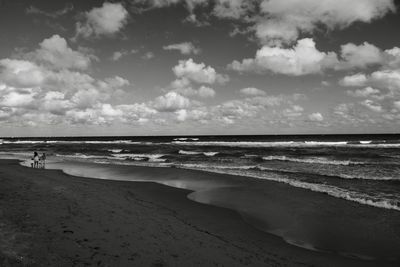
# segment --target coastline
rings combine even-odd
[[[192,191],[170,187],[152,182],[116,181],[77,177],[68,175],[59,170],[48,170],[30,169],[19,165],[17,160],[0,160],[0,265],[21,266],[161,266],[327,266],[395,266],[396,264],[346,258],[335,254],[311,251],[287,244],[280,238],[256,229],[243,221],[238,213],[228,209],[194,202],[187,197]]]

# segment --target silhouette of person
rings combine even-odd
[[[39,166],[39,156],[37,152],[34,152],[33,161],[34,161],[33,168],[38,168]]]

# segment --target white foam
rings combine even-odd
[[[105,156],[95,155],[88,155],[80,153],[76,153],[74,154],[56,154],[56,156],[61,157],[68,158],[72,158],[89,159],[97,159],[106,158]]]
[[[114,153],[119,153],[124,150],[122,149],[110,149],[107,151]]]
[[[193,151],[179,150],[178,154],[189,155],[198,155],[203,154],[203,155],[211,157],[216,155],[220,152],[209,152]]]
[[[113,157],[117,159],[123,159],[121,160],[130,159],[135,160],[137,161],[147,159],[150,161],[155,162],[162,162],[166,161],[166,159],[162,159],[160,158],[164,156],[164,154],[137,154],[126,153],[122,154],[112,154]]]
[[[264,160],[269,161],[277,160],[280,161],[286,161],[303,163],[318,164],[340,165],[347,165],[345,166],[352,164],[362,164],[359,162],[353,162],[349,160],[331,160],[324,158],[319,157],[305,158],[296,158],[284,156],[266,156],[268,157],[263,157]]]
[[[216,155],[220,153],[218,152],[205,152],[203,153],[206,157],[207,156],[211,157]]]
[[[359,147],[366,148],[400,148],[400,143],[386,144],[358,143],[360,144],[350,144],[346,141],[332,142],[323,142],[315,141],[297,142],[293,141],[277,142],[248,142],[240,141],[236,142],[220,141],[200,141],[196,142],[186,141],[174,141],[171,143],[179,145],[202,146],[214,146],[237,147],[351,147],[355,148]]]
[[[202,152],[192,151],[179,150],[178,154],[179,152],[179,154],[188,155],[195,155],[202,154]]]

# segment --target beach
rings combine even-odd
[[[0,160],[0,252],[0,266],[396,266],[396,262],[386,262],[370,260],[354,259],[336,254],[313,251],[288,244],[278,237],[261,231],[246,223],[237,212],[227,209],[195,202],[186,198],[190,191],[166,186],[150,182],[115,181],[84,178],[67,175],[58,170],[31,169],[22,166],[15,160]]]

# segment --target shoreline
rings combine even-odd
[[[193,191],[171,187],[153,182],[120,181],[78,177],[65,174],[60,170],[50,170],[32,169],[20,166],[17,160],[0,160],[0,255],[0,265],[8,262],[12,266],[83,266],[88,265],[109,266],[247,266],[312,266],[393,266],[397,264],[346,258],[335,254],[311,251],[287,244],[279,237],[260,231],[246,223],[237,212],[229,209],[198,203],[187,198]]]

